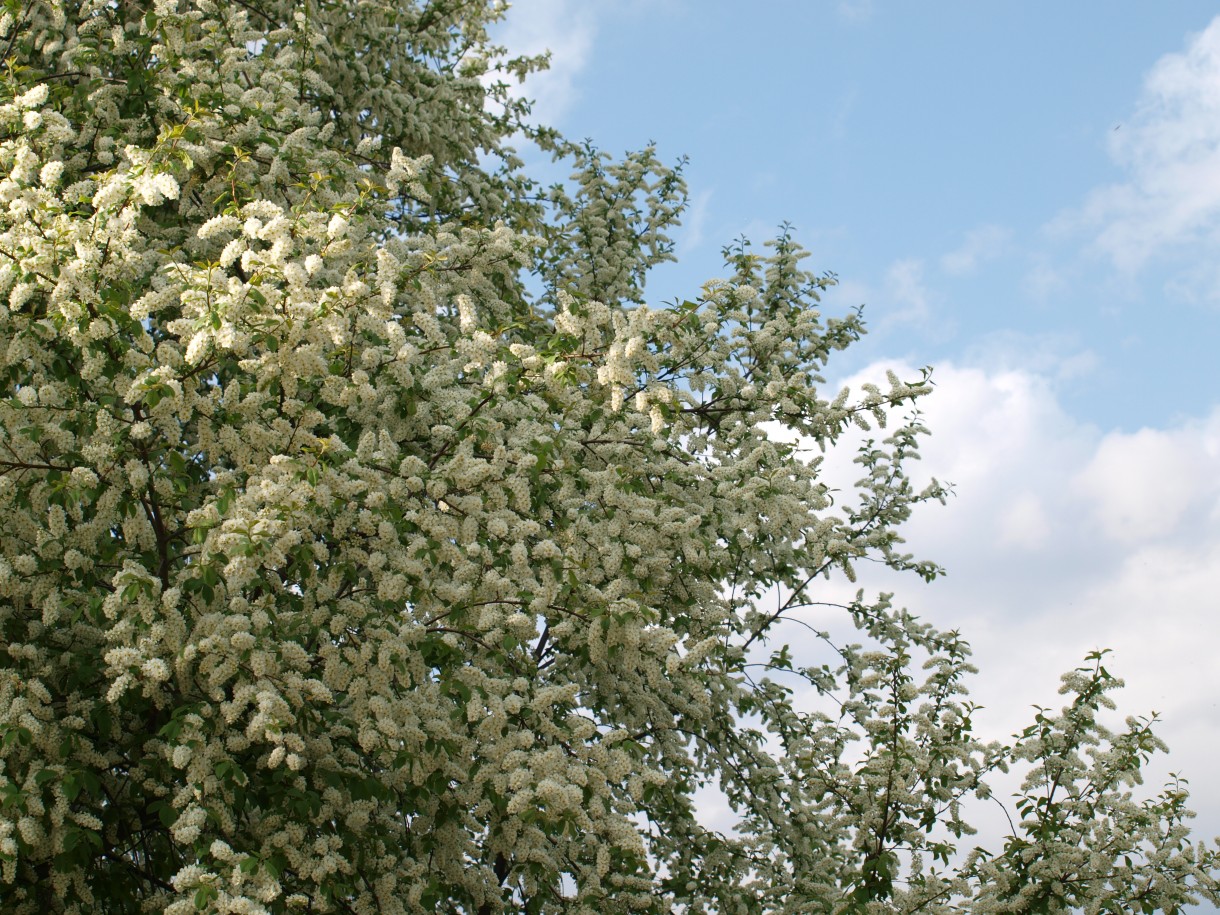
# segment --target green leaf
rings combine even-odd
[[[197,889],[194,895],[194,904],[197,910],[204,910],[209,904],[217,899],[219,895],[219,890],[215,887],[209,884],[205,884]]]

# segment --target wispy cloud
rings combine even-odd
[[[1155,256],[1203,243],[1214,253],[1220,246],[1220,16],[1203,31],[1192,37],[1183,51],[1163,56],[1148,73],[1132,117],[1109,133],[1109,154],[1126,175],[1124,181],[1094,190],[1081,207],[1061,214],[1052,224],[1053,229],[1089,232],[1093,247],[1124,272],[1136,272]]]
[[[961,358],[966,365],[986,366],[990,373],[1009,372],[1028,373],[1057,385],[1087,376],[1097,369],[1099,361],[1097,354],[1090,349],[1081,347],[1078,341],[1071,335],[1049,333],[1030,333],[1007,329],[992,332],[973,339],[966,346]]]
[[[713,194],[713,189],[704,189],[696,194],[691,201],[683,217],[683,226],[678,236],[677,247],[677,255],[684,256],[697,249],[704,242],[710,204]]]
[[[929,284],[927,262],[923,257],[910,256],[896,259],[887,264],[882,275],[863,279],[849,277],[838,281],[834,294],[835,301],[845,307],[865,306],[865,315],[872,332],[881,335],[899,330],[906,331],[913,329],[921,333],[931,328],[934,311],[944,302],[940,291]],[[939,335],[951,329],[951,323],[947,320],[935,328]]]
[[[532,75],[521,88],[520,95],[531,98],[535,102],[533,113],[536,122],[552,125],[559,124],[563,115],[577,100],[576,79],[585,66],[592,50],[596,24],[593,7],[578,0],[514,0],[504,22],[496,31],[496,40],[507,47],[513,55],[535,55],[550,52],[550,66],[547,71]]]
[[[1012,236],[1012,231],[1000,225],[986,224],[975,228],[966,233],[964,240],[958,248],[942,256],[940,260],[941,268],[948,274],[956,276],[970,274],[981,264],[1001,256],[1009,246]]]
[[[1044,303],[1056,296],[1062,294],[1067,288],[1067,282],[1062,270],[1052,266],[1044,257],[1035,262],[1027,271],[1022,282],[1022,287],[1027,296],[1039,303]]]
[[[925,281],[925,262],[919,258],[911,257],[893,261],[886,271],[884,289],[887,300],[881,322],[883,326],[899,323],[923,323],[930,315],[931,295]]]
[[[859,92],[857,87],[853,85],[840,95],[833,107],[829,125],[829,135],[836,140],[842,140],[847,137],[849,130],[849,122],[857,106]]]

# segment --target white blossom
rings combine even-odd
[[[1186,837],[1186,790],[1175,782],[1159,796],[1138,789],[1141,764],[1161,746],[1143,718],[1107,731],[1102,714],[1117,683],[1095,657],[1064,681],[1065,698],[1007,748],[977,741],[963,694],[970,656],[966,642],[863,593],[841,613],[859,632],[845,644],[811,627],[827,618],[825,580],[868,560],[933,579],[941,570],[899,551],[901,526],[916,505],[945,497],[940,483],[917,491],[905,475],[925,430],[908,408],[931,390],[927,378],[890,378],[856,392],[824,390],[824,362],[863,331],[857,315],[826,319],[818,299],[831,282],[802,268],[803,250],[785,233],[761,256],[742,243],[728,251],[727,274],[674,307],[645,305],[648,271],[668,258],[686,195],[680,174],[648,147],[621,160],[534,130],[572,178],[542,190],[510,150],[529,108],[507,85],[542,63],[496,49],[489,32],[505,3],[47,3],[0,11],[8,58],[0,99],[0,750],[0,908],[15,915],[131,910],[187,913],[673,912],[1114,911],[1216,900],[1216,852]],[[1025,778],[1007,846],[971,851],[966,805],[1006,766]],[[851,422],[887,429],[857,457],[862,483],[831,501],[817,463],[784,443],[795,438],[830,450]],[[700,785],[720,788],[734,822],[715,832],[696,810]]]

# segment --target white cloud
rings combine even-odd
[[[895,259],[888,264],[881,275],[863,279],[851,277],[838,280],[833,294],[835,301],[846,307],[865,306],[865,317],[871,333],[879,335],[896,332],[930,334],[941,340],[955,332],[955,322],[943,307],[945,301],[943,293],[928,281],[928,263],[923,257],[909,256]]]
[[[696,194],[691,201],[687,210],[683,217],[683,225],[678,235],[677,246],[677,252],[679,256],[685,256],[698,248],[704,240],[710,204],[713,193],[713,189],[705,189]]]
[[[1051,533],[1051,522],[1044,501],[1038,494],[1027,492],[1014,497],[999,517],[997,527],[1001,545],[1009,546],[1028,551],[1034,551],[1047,541]]]
[[[954,324],[944,308],[945,300],[941,290],[928,282],[928,263],[923,257],[907,256],[891,261],[880,278],[873,281],[841,280],[836,295],[839,301],[851,304],[863,303],[868,306],[866,314],[877,329],[883,332],[897,328],[913,326],[922,332],[933,331],[941,338],[953,332]]]
[[[1025,293],[1036,302],[1044,303],[1056,296],[1062,295],[1068,287],[1062,272],[1043,261],[1038,261],[1027,272],[1022,283]]]
[[[902,323],[922,323],[930,317],[931,296],[924,280],[925,267],[923,259],[911,257],[895,261],[888,267],[884,281],[885,306],[881,321],[882,327]]]
[[[1091,374],[1098,366],[1098,355],[1090,349],[1081,349],[1073,336],[1050,333],[1028,333],[1012,330],[998,330],[974,339],[966,346],[962,360],[964,364],[987,367],[992,376],[1001,372],[1023,372],[1057,383],[1069,381]]]
[[[550,69],[530,76],[520,90],[520,94],[534,100],[533,121],[555,126],[577,99],[576,78],[585,66],[592,50],[595,28],[594,11],[591,5],[575,0],[514,0],[503,23],[495,31],[495,40],[506,46],[512,56],[541,54],[550,51]]]
[[[1091,510],[1100,532],[1111,539],[1130,544],[1148,543],[1181,531],[1188,514],[1197,513],[1215,523],[1220,515],[1220,411],[1205,422],[1192,422],[1167,430],[1145,428],[1131,434],[1111,433],[1100,442],[1090,462],[1078,473],[1077,486],[1092,503]]]
[[[1080,209],[1063,214],[1052,223],[1053,230],[1086,229],[1093,237],[1095,247],[1123,271],[1136,271],[1154,256],[1187,246],[1204,244],[1214,252],[1220,240],[1220,17],[1203,31],[1192,37],[1184,51],[1163,56],[1148,73],[1133,116],[1110,133],[1110,155],[1126,174],[1124,182],[1095,190]]]
[[[946,506],[920,508],[907,527],[907,549],[945,565],[949,575],[925,587],[914,577],[862,569],[862,587],[895,592],[896,601],[942,628],[959,628],[974,647],[980,674],[971,686],[972,697],[984,706],[975,721],[983,737],[1005,738],[1030,720],[1032,704],[1059,707],[1058,675],[1081,664],[1089,650],[1112,648],[1106,667],[1128,683],[1116,696],[1121,714],[1162,713],[1159,732],[1172,750],[1151,769],[1149,787],[1154,793],[1170,770],[1190,777],[1198,837],[1220,834],[1220,783],[1213,778],[1215,735],[1220,732],[1220,667],[1214,660],[1220,620],[1220,405],[1206,418],[1186,419],[1155,429],[1107,434],[1070,416],[1057,402],[1055,372],[948,364],[936,367],[934,393],[920,404],[931,433],[914,468],[918,481],[931,476],[954,482],[955,494]],[[883,378],[886,367],[906,378],[918,376],[914,367],[890,362],[868,367],[846,383]],[[856,587],[834,585],[817,599],[843,599]],[[833,462],[826,469],[839,481],[850,479],[850,469]]]
[[[967,233],[961,246],[941,257],[941,268],[950,275],[965,275],[971,273],[981,264],[1001,256],[1009,245],[1012,235],[1011,231],[1003,226],[989,224],[975,227]]]

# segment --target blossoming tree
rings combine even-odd
[[[862,329],[858,316],[823,318],[817,298],[833,279],[804,271],[801,248],[785,234],[762,256],[743,246],[726,251],[728,276],[668,308],[644,305],[645,274],[664,258],[684,199],[681,177],[648,149],[618,162],[527,123],[528,108],[506,86],[541,64],[492,46],[486,32],[504,4],[485,0],[155,0],[5,0],[0,21],[0,779],[0,909],[9,913],[949,912],[1166,911],[1215,891],[1216,852],[1187,839],[1184,790],[1134,795],[1141,765],[1160,745],[1143,719],[1111,732],[1098,717],[1115,682],[1096,657],[1065,679],[1066,708],[1042,713],[1010,747],[976,741],[962,679],[970,671],[967,644],[863,593],[841,610],[860,630],[859,646],[810,632],[831,661],[811,666],[777,637],[819,600],[823,581],[869,559],[931,579],[940,571],[901,552],[897,529],[916,503],[944,496],[937,484],[917,492],[904,473],[923,431],[914,415],[860,450],[858,490],[835,499],[813,460],[786,440],[833,449],[846,427],[898,416],[928,391],[926,379],[827,395],[820,372]],[[970,798],[988,796],[987,773],[1013,765],[1026,773],[1008,838],[991,851],[962,843]],[[505,141],[516,135],[569,163],[572,181],[550,189],[531,182]],[[732,818],[701,816],[694,793],[707,785],[721,792]]]

